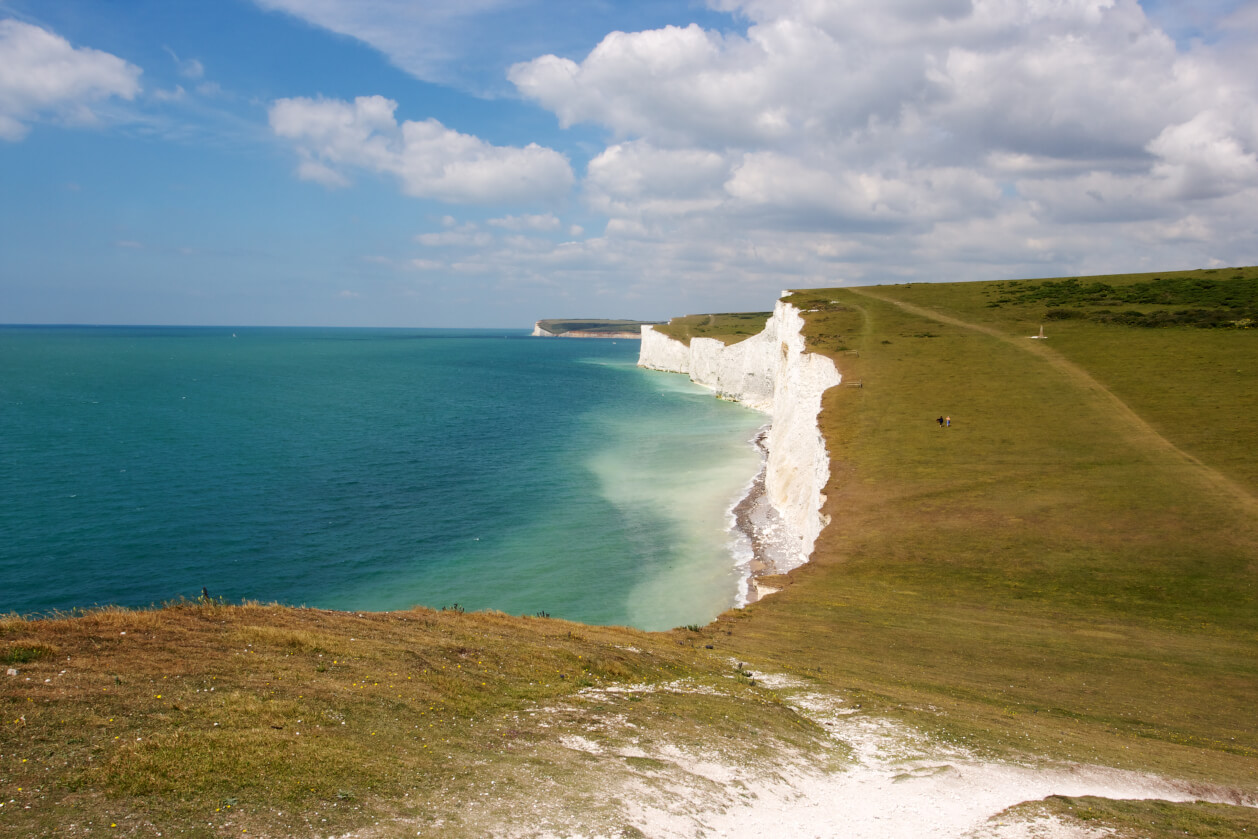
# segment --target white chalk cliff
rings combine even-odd
[[[730,346],[711,338],[692,338],[690,346],[655,331],[651,326],[643,326],[639,366],[655,370],[688,374],[694,382],[714,390],[718,396],[740,402],[769,414],[773,421],[767,438],[766,495],[790,531],[789,538],[798,544],[793,567],[806,562],[825,522],[821,512],[829,469],[828,453],[817,422],[823,392],[841,382],[841,376],[830,358],[806,352],[802,329],[805,323],[798,309],[785,300],[779,300],[762,333]]]

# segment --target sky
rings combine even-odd
[[[0,323],[526,327],[544,317],[665,318],[686,312],[765,310],[785,288],[1044,277],[1258,264],[1258,0],[449,0],[0,0]]]

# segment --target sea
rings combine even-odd
[[[760,455],[750,442],[767,417],[718,398],[681,376],[637,369],[637,340],[533,338],[524,330],[0,326],[0,614],[48,615],[110,605],[141,607],[200,596],[356,611],[399,610],[415,606],[483,610],[657,629],[705,623],[740,601],[751,551],[733,528],[731,510],[759,471]]]

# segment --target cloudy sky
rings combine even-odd
[[[1258,253],[1258,0],[341,0],[0,0],[0,323],[306,324],[424,326],[522,326],[551,315],[660,318],[685,312],[766,308],[784,287],[1005,278],[1255,264]]]

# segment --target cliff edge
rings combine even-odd
[[[804,321],[799,310],[785,299],[779,301],[761,333],[730,346],[711,338],[694,337],[688,346],[643,325],[639,365],[647,369],[688,374],[694,382],[714,390],[719,397],[733,400],[769,414],[773,421],[766,440],[767,456],[765,479],[766,496],[781,516],[793,544],[791,568],[806,562],[825,522],[820,511],[824,498],[823,491],[829,476],[829,456],[817,422],[823,392],[841,382],[841,375],[830,358],[807,352],[802,332]]]

